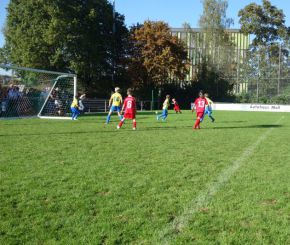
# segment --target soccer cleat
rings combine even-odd
[[[215,121],[215,119],[212,119],[212,123],[216,122]]]
[[[136,130],[135,126],[133,129],[134,130]]]
[[[120,129],[120,126],[118,124],[117,129]]]

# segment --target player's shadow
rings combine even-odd
[[[78,131],[58,132],[54,132],[36,133],[22,134],[24,133],[12,134],[0,134],[0,137],[12,137],[39,136],[66,135],[70,135],[91,134],[115,134],[117,130],[112,130],[96,131],[90,130],[92,131]],[[280,128],[285,126],[278,124],[262,124],[260,125],[253,125],[237,126],[221,127],[217,126],[213,127],[203,127],[202,130],[206,130],[227,129],[240,129],[261,128]],[[191,126],[168,126],[162,125],[164,126],[160,126],[148,127],[140,128],[136,131],[151,131],[160,130],[185,129],[189,129],[193,127]],[[119,131],[119,133],[124,132],[132,131],[133,132],[131,128],[129,129],[124,128],[123,130]]]
[[[237,126],[227,126],[223,127],[221,126],[220,128],[220,126],[209,128],[202,128],[205,129],[212,129],[210,130],[219,129],[247,129],[254,128],[252,129],[261,128],[278,128],[283,127],[283,125],[271,124],[263,124],[259,125],[253,125]]]
[[[72,135],[89,134],[101,134],[105,133],[106,134],[110,134],[110,133],[114,134],[116,133],[116,129],[115,131],[78,131],[60,132],[53,132],[37,133],[21,134],[23,133],[13,134],[0,134],[0,137],[13,137],[38,136],[47,136],[52,135],[50,136],[61,135]]]
[[[142,131],[160,130],[166,130],[179,129],[192,128],[192,126],[166,126],[162,125],[164,126],[157,126],[142,128]],[[139,131],[141,130],[139,129],[138,129]]]
[[[246,123],[247,121],[242,120],[239,120],[235,121],[217,121],[220,123]]]

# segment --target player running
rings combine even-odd
[[[157,120],[159,120],[162,116],[162,121],[165,121],[168,115],[168,110],[170,103],[170,95],[166,95],[166,98],[164,102],[163,103],[162,112],[163,113],[157,116]]]
[[[123,124],[126,119],[130,119],[133,120],[133,130],[136,130],[136,100],[132,95],[132,89],[128,89],[127,92],[128,97],[125,98],[123,106],[121,111],[121,115],[122,115],[124,110],[124,117],[123,117],[117,127],[117,129],[119,129],[121,128]]]
[[[178,103],[175,98],[172,99],[172,103],[174,106],[174,111],[177,113],[175,114],[179,113],[182,114],[181,109],[180,111],[180,107]]]
[[[195,124],[193,128],[196,129],[200,129],[200,124],[202,116],[203,117],[205,110],[205,106],[209,104],[208,103],[204,96],[203,91],[200,91],[199,94],[199,98],[196,99],[194,103],[195,104],[195,108],[197,116],[197,118]]]
[[[207,115],[208,115],[211,120],[211,122],[214,122],[215,120],[212,116],[212,110],[213,102],[209,97],[208,93],[206,93],[204,94],[206,101],[207,99],[208,104],[205,109],[205,111],[203,117],[199,120],[202,122],[206,114]]]
[[[106,124],[109,124],[111,118],[111,114],[115,111],[117,111],[119,119],[122,120],[122,115],[120,114],[122,101],[122,97],[120,93],[120,88],[118,87],[115,88],[115,93],[111,95],[109,102],[110,111],[109,112],[106,120]]]

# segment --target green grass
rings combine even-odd
[[[170,114],[167,122],[157,122],[154,115],[140,113],[137,117],[138,131],[132,131],[131,122],[127,122],[119,132],[115,129],[117,121],[115,115],[111,124],[104,128],[104,116],[82,118],[78,121],[60,121],[33,119],[0,121],[0,244],[154,244],[167,242],[176,244],[290,244],[290,114],[233,112],[215,112],[216,123],[212,124],[207,118],[199,131],[192,131],[193,117],[189,111],[181,115]],[[240,166],[226,181],[219,183],[219,176],[238,161]],[[215,193],[205,196],[209,186],[214,187],[216,182],[219,187]],[[174,222],[181,219],[187,220],[182,228],[174,226]],[[196,204],[196,198],[203,194],[207,199]],[[249,152],[249,150],[262,136],[267,136]],[[183,214],[186,209],[193,212]]]

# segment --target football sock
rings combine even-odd
[[[119,125],[120,129],[122,126],[124,121],[122,120],[121,120],[118,125]]]
[[[137,121],[133,122],[133,127],[136,128],[137,122],[135,122]]]
[[[200,123],[200,119],[198,117],[198,120],[197,118],[194,126],[194,128],[197,128],[198,127]]]
[[[107,125],[110,121],[111,116],[109,115],[108,114],[106,121]]]

